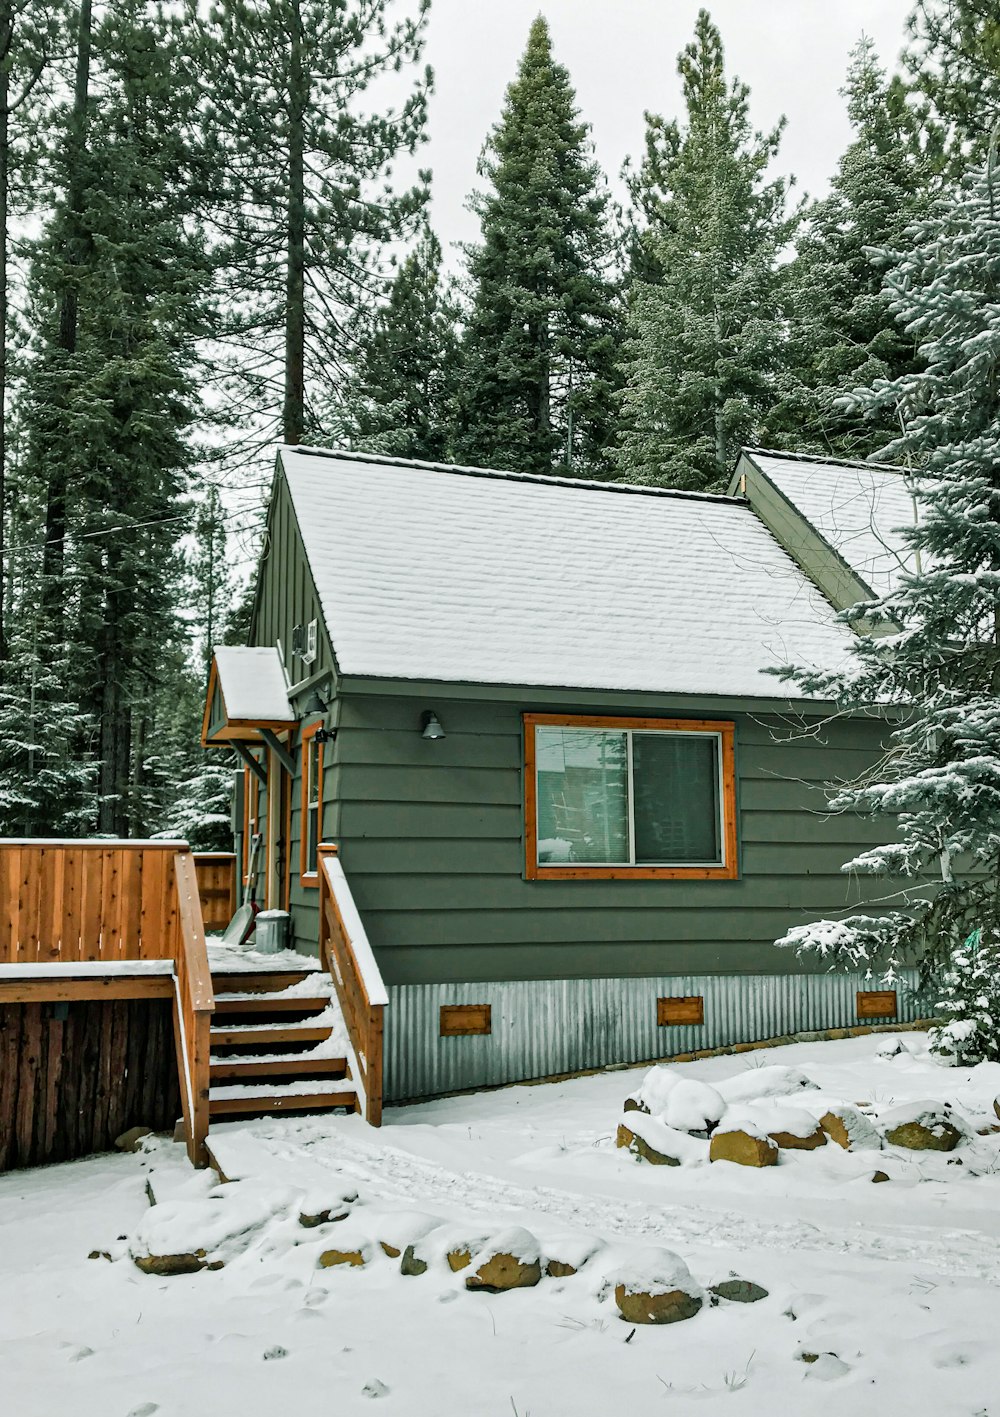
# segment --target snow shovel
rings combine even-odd
[[[243,900],[226,929],[221,938],[221,943],[226,946],[240,947],[244,945],[253,929],[256,916],[260,908],[253,897],[257,875],[257,862],[262,839],[261,834],[257,833],[251,839],[248,861],[247,879],[244,889]]]

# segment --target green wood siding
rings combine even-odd
[[[741,877],[738,881],[526,881],[523,876],[522,711],[513,704],[349,696],[340,701],[336,770],[327,775],[327,831],[336,793],[342,861],[388,983],[684,973],[787,973],[800,967],[794,956],[771,943],[790,926],[855,905],[885,888],[841,873],[840,865],[863,846],[881,841],[884,829],[873,823],[826,812],[821,783],[855,775],[876,756],[884,728],[871,720],[839,721],[788,742],[792,720],[745,712],[736,715]],[[420,713],[431,706],[438,712],[448,736],[434,743],[420,737]],[[618,713],[643,714],[645,703],[622,701]],[[566,712],[587,712],[587,700],[565,703]],[[314,932],[302,922],[303,939]],[[527,696],[521,709],[536,707]]]

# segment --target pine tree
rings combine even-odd
[[[944,127],[952,176],[961,173],[970,161],[985,161],[991,138],[1000,120],[1000,13],[994,0],[918,0],[909,22],[910,43],[903,57],[914,91],[924,99],[930,112]]]
[[[199,501],[194,516],[194,545],[190,560],[188,592],[185,597],[186,605],[192,617],[195,633],[194,658],[200,672],[207,675],[214,647],[222,641],[235,592],[233,576],[229,568],[229,549],[226,517],[218,490],[211,485]]]
[[[125,835],[150,829],[143,811],[145,744],[153,730],[161,664],[185,634],[179,615],[178,541],[187,518],[184,500],[190,455],[187,433],[197,414],[197,342],[207,331],[204,300],[208,274],[202,236],[194,221],[190,194],[200,158],[190,144],[190,117],[198,100],[197,87],[185,82],[183,31],[160,20],[154,7],[130,0],[104,16],[93,37],[96,68],[88,77],[87,146],[70,145],[67,153],[84,166],[65,175],[63,200],[36,247],[33,263],[35,354],[27,379],[25,475],[48,501],[45,541],[49,540],[53,477],[59,480],[65,529],[57,565],[43,565],[44,596],[37,641],[45,662],[66,662],[68,677],[59,688],[94,730],[75,750],[97,760],[97,830]],[[74,332],[71,348],[63,337],[67,289],[71,289]]]
[[[947,1064],[959,1066],[973,1066],[983,1061],[1000,1061],[1000,944],[995,940],[984,940],[981,929],[976,928],[963,943],[955,948],[947,965],[934,981],[933,1000],[934,1016],[945,1020],[944,1024],[930,1028],[928,1038],[930,1052]]]
[[[541,16],[534,21],[516,79],[509,85],[501,118],[488,139],[478,170],[490,185],[470,202],[482,225],[482,242],[467,251],[470,304],[464,336],[458,450],[461,461],[531,472],[571,471],[579,475],[607,474],[606,451],[613,432],[617,311],[608,193],[589,146],[587,125],[580,121],[568,72],[554,60],[548,26]]]
[[[8,456],[8,416],[10,373],[8,326],[10,321],[11,218],[24,219],[37,213],[37,173],[43,144],[40,137],[46,93],[57,69],[60,45],[67,16],[65,0],[0,0],[0,567],[4,562],[5,536],[8,507],[6,472]],[[0,586],[0,676],[7,653],[5,598]]]
[[[898,420],[891,409],[880,419],[859,420],[836,402],[852,388],[898,377],[915,369],[914,340],[894,321],[883,286],[884,268],[872,250],[896,245],[908,225],[928,211],[939,160],[934,135],[927,136],[899,78],[888,79],[879,65],[871,41],[863,38],[853,52],[844,92],[855,137],[841,159],[829,196],[811,206],[788,277],[790,334],[780,402],[767,418],[767,443],[851,458],[870,456],[899,434]]]
[[[801,670],[785,672],[808,694],[836,700],[844,711],[868,711],[873,703],[900,714],[891,723],[889,751],[870,777],[840,790],[831,807],[884,818],[896,839],[849,862],[845,869],[900,876],[904,910],[795,928],[781,943],[832,955],[857,967],[879,963],[892,972],[904,959],[918,957],[929,974],[976,928],[995,941],[1000,920],[1000,384],[1000,183],[992,162],[973,171],[956,194],[940,198],[928,218],[909,229],[901,251],[885,253],[890,306],[904,329],[918,342],[918,370],[855,392],[858,412],[876,419],[897,412],[905,431],[885,450],[889,457],[913,467],[920,522],[906,533],[914,566],[885,597],[850,612],[871,622],[877,633],[861,635],[855,646],[855,667],[845,674],[819,676]],[[928,896],[928,873],[936,874],[940,883]]]
[[[646,223],[633,239],[633,272],[623,363],[622,430],[614,461],[625,479],[695,489],[720,487],[727,478],[738,446],[751,441],[773,397],[783,342],[778,258],[793,229],[785,214],[787,183],[765,180],[766,169],[778,150],[782,124],[767,136],[752,130],[748,111],[749,89],[738,80],[727,82],[721,36],[704,9],[698,16],[694,40],[678,58],[687,115],[683,127],[651,116],[647,121],[647,155],[637,177],[632,180],[633,198]]]
[[[382,291],[381,254],[409,231],[425,200],[425,176],[409,191],[394,194],[388,178],[396,158],[413,154],[422,138],[430,73],[417,80],[400,108],[367,113],[360,106],[371,86],[419,58],[429,0],[419,0],[416,16],[390,24],[388,0],[217,0],[203,27],[195,0],[190,0],[188,26],[202,28],[211,124],[224,155],[225,182],[216,205],[225,263],[223,285],[228,322],[220,331],[234,351],[231,382],[236,416],[262,423],[265,438],[278,426],[286,444],[324,437],[318,410],[337,406],[332,397],[348,377],[350,352],[346,332],[357,309]]]
[[[352,438],[360,449],[394,456],[435,461],[449,460],[453,449],[455,413],[458,310],[442,283],[440,243],[429,229],[425,229],[413,251],[403,260],[385,303],[359,322],[358,349],[352,383],[351,412]]]

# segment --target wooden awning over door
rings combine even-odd
[[[296,717],[288,699],[287,684],[278,649],[270,647],[227,647],[215,649],[211,665],[202,728],[202,745],[206,747],[261,742],[264,731],[274,734],[286,731],[296,723]]]

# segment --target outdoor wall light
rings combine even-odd
[[[326,714],[327,706],[323,701],[315,687],[309,695],[302,711],[303,717]]]
[[[422,730],[422,737],[431,740],[443,739],[446,735],[444,730],[436,714],[429,710],[423,713],[421,718]]]

